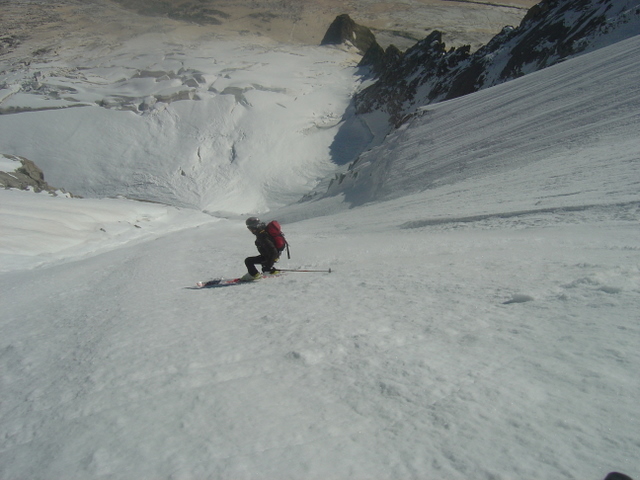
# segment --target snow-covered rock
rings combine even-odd
[[[518,27],[506,27],[486,45],[471,55],[469,47],[447,50],[440,32],[435,31],[402,54],[393,50],[382,58],[379,53],[371,58],[365,57],[363,63],[371,66],[377,81],[356,96],[355,103],[358,113],[383,112],[389,116],[389,122],[396,126],[402,123],[421,106],[461,96],[511,80],[558,63],[570,58],[636,35],[640,32],[640,8],[636,0],[546,0],[531,8]]]

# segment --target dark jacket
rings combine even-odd
[[[265,260],[264,265],[270,268],[275,262],[279,257],[280,255],[274,244],[270,235],[266,230],[262,230],[256,234],[256,239],[255,244],[260,254]]]

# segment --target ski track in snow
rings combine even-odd
[[[105,231],[106,240],[80,242],[81,252],[36,250],[44,266],[29,264],[0,274],[0,353],[2,402],[0,406],[0,478],[286,478],[467,479],[551,478],[600,479],[614,469],[637,475],[640,422],[636,409],[639,395],[640,213],[637,125],[637,115],[601,116],[603,109],[578,109],[571,118],[551,114],[530,126],[526,150],[542,152],[534,163],[522,149],[511,166],[476,164],[479,175],[459,175],[454,163],[443,167],[440,183],[426,172],[431,188],[414,188],[422,173],[403,187],[396,176],[370,175],[370,183],[354,184],[352,200],[339,195],[275,210],[291,243],[293,259],[281,261],[283,267],[332,268],[332,274],[293,274],[236,288],[190,290],[197,280],[242,273],[244,256],[255,254],[251,237],[238,216],[218,220],[189,210],[180,226],[166,220],[182,216],[172,208],[131,202],[142,211],[118,223],[119,202],[92,218],[76,217],[70,228]],[[590,76],[570,76],[594,59],[596,73],[626,53],[625,64],[638,72],[637,39],[536,74],[542,83],[562,71],[567,77],[548,100],[562,112],[563,102],[590,81]],[[416,146],[400,142],[383,144],[389,169],[424,166]],[[488,140],[526,107],[545,103],[541,93],[513,111],[509,102],[487,110],[503,126],[486,128]],[[548,132],[580,131],[586,120],[590,124],[588,145],[557,145]],[[504,99],[505,86],[464,99],[477,112]],[[424,117],[394,135],[417,139],[422,129],[447,130]],[[638,100],[636,82],[621,83],[617,94]],[[148,208],[148,221],[141,229],[130,226]],[[0,192],[8,206],[20,192]],[[50,199],[77,208],[81,199]],[[451,146],[464,151],[460,135]],[[23,255],[36,249],[27,241]]]

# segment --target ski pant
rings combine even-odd
[[[245,260],[245,264],[250,275],[254,276],[259,273],[255,265],[260,263],[263,267],[263,272],[265,268],[266,269],[270,269],[273,265],[268,265],[269,261],[267,258],[262,255],[251,257],[247,257]]]

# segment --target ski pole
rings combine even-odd
[[[276,267],[278,271],[285,272],[300,272],[321,273],[330,273],[332,272],[331,268],[325,270],[323,269],[320,270],[316,269],[284,269],[278,268]]]

